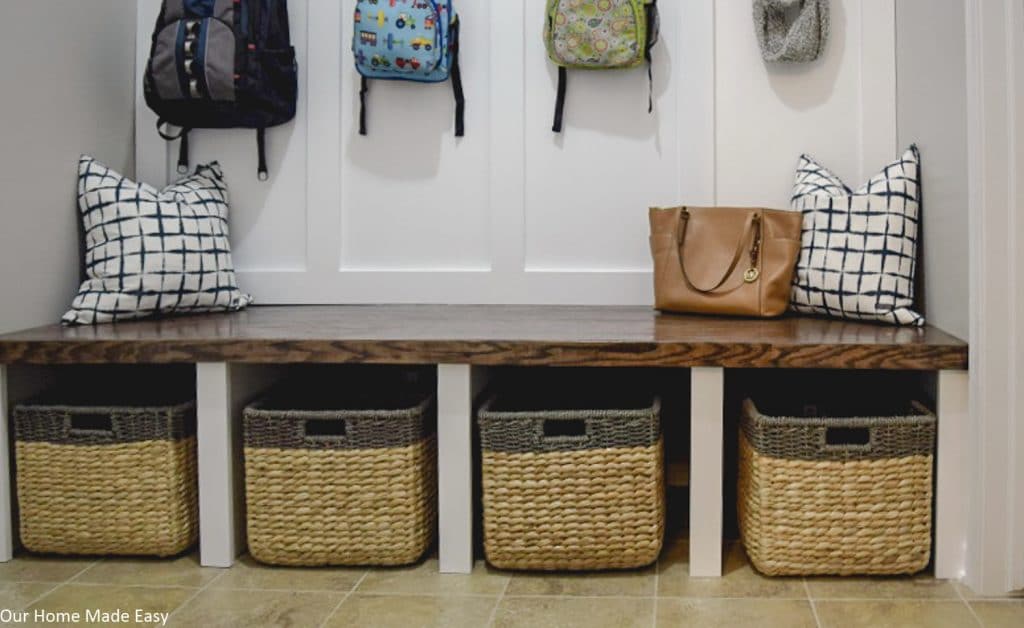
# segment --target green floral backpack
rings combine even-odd
[[[561,133],[567,83],[567,69],[590,69],[601,70],[634,68],[647,61],[649,79],[653,85],[651,70],[651,48],[657,43],[659,26],[656,0],[548,0],[545,30],[545,40],[549,57],[559,68],[559,80],[553,132]],[[653,94],[649,99],[649,112],[653,111]]]

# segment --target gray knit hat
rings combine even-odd
[[[764,60],[772,62],[808,62],[816,60],[825,47],[829,34],[830,25],[828,0],[753,0],[753,14],[755,28]],[[787,12],[791,13],[795,10],[799,10],[796,19],[790,25],[787,20]]]

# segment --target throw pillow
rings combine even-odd
[[[803,212],[802,251],[797,265],[790,305],[794,311],[849,319],[879,321],[902,325],[924,325],[924,318],[913,310],[921,196],[919,151],[913,145],[897,160],[890,164],[856,191],[852,191],[836,176],[805,154],[800,158],[792,202],[793,208]]]
[[[62,321],[66,324],[92,324],[170,314],[238,310],[251,303],[251,297],[239,291],[233,267],[228,236],[228,192],[218,163],[196,167],[196,172],[161,190],[131,180],[84,155],[79,162],[78,198],[85,236],[85,265],[87,277]]]

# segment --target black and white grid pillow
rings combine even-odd
[[[791,298],[791,308],[797,312],[851,319],[879,321],[902,325],[924,325],[924,318],[913,310],[921,196],[920,181],[920,156],[915,145],[856,191],[852,191],[837,177],[806,155],[802,156],[797,171],[792,207],[803,212],[802,250],[797,266]]]
[[[85,235],[85,264],[87,277],[62,321],[67,324],[92,324],[169,314],[237,310],[251,303],[251,296],[239,292],[233,267],[228,236],[228,194],[219,165],[215,163],[198,167],[195,172],[162,190],[130,180],[89,157],[83,156],[79,163],[78,199]]]

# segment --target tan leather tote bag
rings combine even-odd
[[[666,311],[757,317],[781,316],[788,308],[792,280],[801,245],[802,213],[758,208],[679,207],[674,208],[651,208],[649,213],[651,233],[650,240],[655,272],[655,308]]]

